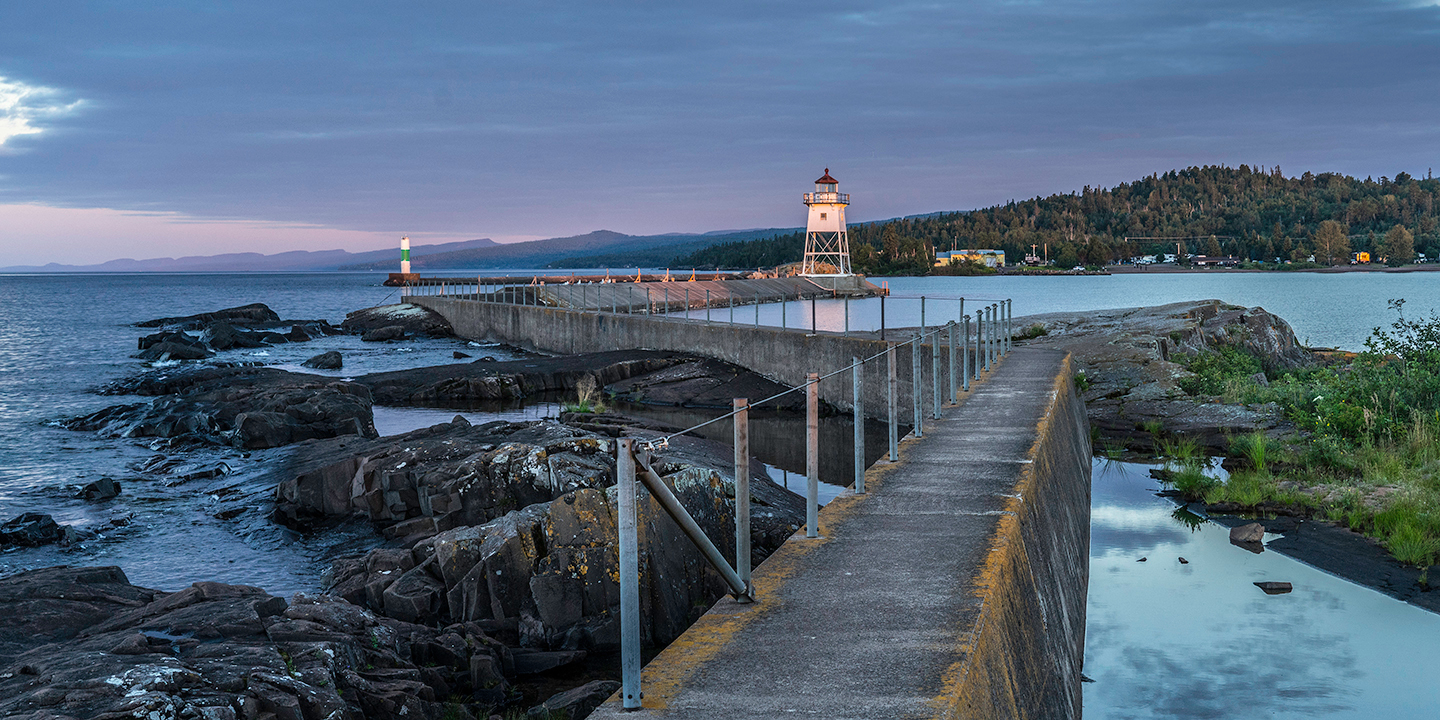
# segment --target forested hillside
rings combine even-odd
[[[1080,192],[1021,201],[968,212],[946,213],[851,227],[850,240],[857,270],[880,273],[927,267],[934,251],[969,247],[1005,249],[1008,263],[1020,262],[1032,244],[1047,246],[1057,265],[1100,264],[1121,258],[1175,250],[1176,242],[1183,242],[1187,253],[1236,255],[1250,260],[1301,259],[1327,251],[1337,259],[1353,250],[1384,254],[1387,235],[1402,246],[1406,235],[1413,239],[1413,249],[1433,259],[1440,254],[1440,179],[1416,179],[1402,172],[1394,178],[1360,179],[1333,173],[1285,177],[1279,168],[1261,170],[1242,165],[1238,169],[1222,166],[1192,167],[1105,189],[1086,188]],[[1153,237],[1191,237],[1187,241],[1139,239]]]

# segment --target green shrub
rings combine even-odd
[[[1180,379],[1178,386],[1189,395],[1221,395],[1226,393],[1228,384],[1236,380],[1256,384],[1248,378],[1264,370],[1260,361],[1253,355],[1245,351],[1229,347],[1223,347],[1213,351],[1205,352],[1192,356],[1181,356],[1177,361],[1195,376]]]

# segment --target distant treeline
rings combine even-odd
[[[912,274],[929,272],[937,249],[991,248],[1005,250],[1007,263],[1021,263],[1033,244],[1060,266],[1099,265],[1134,256],[1177,252],[1204,255],[1232,255],[1250,261],[1305,260],[1314,254],[1319,262],[1346,262],[1351,252],[1365,252],[1407,263],[1416,251],[1433,259],[1440,255],[1440,179],[1417,179],[1403,172],[1393,178],[1361,179],[1334,173],[1285,177],[1279,168],[1261,169],[1243,165],[1194,167],[1155,175],[1108,189],[1085,188],[1080,192],[1018,201],[983,209],[849,226],[854,269],[869,274]],[[803,253],[803,232],[760,240],[717,245],[676,260],[675,266],[718,267],[763,267],[798,261]]]
[[[1058,194],[976,210],[894,220],[850,228],[850,244],[856,267],[891,272],[928,265],[938,249],[1001,248],[1009,265],[1023,260],[1031,245],[1047,246],[1057,266],[1100,265],[1138,255],[1175,252],[1176,242],[1193,255],[1234,255],[1249,261],[1300,260],[1315,254],[1318,261],[1347,262],[1349,252],[1370,252],[1374,255],[1401,255],[1393,261],[1406,262],[1405,243],[1434,260],[1440,253],[1440,181],[1431,177],[1421,180],[1400,172],[1394,179],[1364,180],[1329,172],[1285,178],[1279,168],[1188,167],[1107,189],[1086,188],[1079,193]],[[1195,238],[1187,240],[1142,238]]]
[[[720,269],[749,269],[776,266],[799,261],[803,256],[805,232],[794,232],[754,240],[716,244],[674,259],[669,266],[679,268]]]

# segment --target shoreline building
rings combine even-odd
[[[1006,266],[1004,250],[991,249],[963,249],[951,251],[936,252],[934,267],[942,267],[948,264],[952,259],[961,263],[972,262],[985,265],[990,268],[998,268]]]
[[[848,194],[837,192],[838,181],[830,176],[827,167],[823,176],[815,182],[815,192],[804,194],[804,203],[809,207],[804,253],[800,272],[802,276],[836,277],[853,275],[844,213],[849,201]]]

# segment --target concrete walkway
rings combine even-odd
[[[747,606],[723,598],[700,621],[647,665],[644,675],[645,709],[627,714],[614,697],[591,717],[778,718],[803,716],[840,719],[941,717],[956,707],[966,655],[975,653],[984,594],[976,588],[996,578],[983,578],[1003,518],[1013,513],[1018,478],[1026,467],[1057,389],[1057,377],[1069,369],[1063,352],[1019,348],[940,421],[928,421],[924,439],[904,441],[898,464],[880,463],[868,472],[868,495],[843,494],[822,511],[819,540],[806,540],[800,532],[755,571],[758,602]],[[1083,495],[1088,503],[1088,463]],[[1045,648],[1030,649],[1043,658]]]

